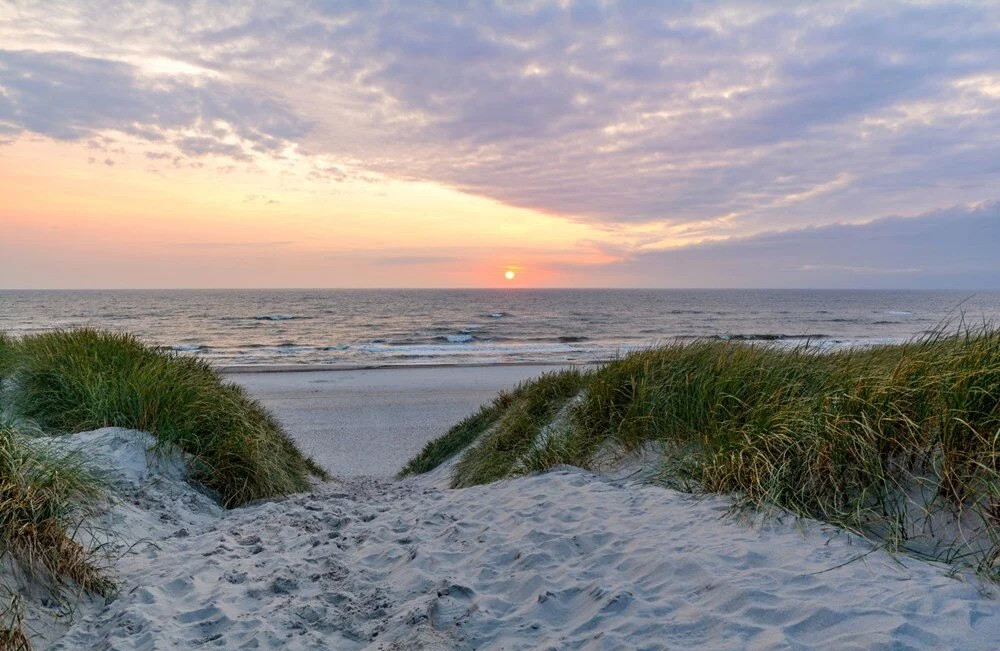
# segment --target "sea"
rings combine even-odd
[[[80,327],[132,332],[152,344],[203,358],[218,366],[355,368],[401,365],[532,363],[583,363],[611,359],[637,349],[692,339],[739,340],[831,348],[900,342],[958,328],[999,322],[1000,292],[848,290],[609,290],[599,289],[369,290],[309,290],[224,290],[0,291],[0,330],[14,336]]]

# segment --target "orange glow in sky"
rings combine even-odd
[[[24,136],[4,149],[0,162],[0,196],[4,197],[2,256],[7,269],[1,280],[9,287],[375,287],[468,287],[497,285],[496,265],[509,271],[499,282],[510,283],[516,270],[501,260],[513,257],[536,268],[533,287],[578,283],[574,273],[613,260],[597,242],[628,244],[628,233],[610,232],[566,218],[515,207],[432,183],[379,178],[372,180],[334,182],[309,178],[309,161],[265,161],[235,166],[228,160],[205,157],[194,166],[147,158],[144,146],[120,134],[110,134],[112,153],[96,155],[84,144]]]

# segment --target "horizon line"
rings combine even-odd
[[[933,292],[938,291],[999,292],[1000,287],[888,287],[742,287],[628,287],[564,286],[512,287],[508,286],[450,287],[414,287],[392,286],[364,287],[317,287],[78,287],[50,287],[28,288],[0,287],[0,292],[115,292],[138,291],[482,291],[486,290],[507,291],[902,291]]]

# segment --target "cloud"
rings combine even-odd
[[[1000,286],[1000,262],[996,255],[996,243],[1000,241],[1000,200],[969,207],[961,206],[931,212],[912,218],[889,217],[858,225],[834,225],[777,232],[668,250],[640,252],[606,266],[608,273],[639,279],[650,286],[698,287],[947,288],[995,288]]]
[[[250,159],[247,148],[273,152],[287,142],[305,136],[309,125],[274,100],[268,99],[252,88],[215,81],[196,81],[185,78],[148,78],[134,65],[64,52],[0,51],[0,124],[9,134],[23,131],[37,133],[61,140],[80,140],[95,137],[105,130],[116,130],[151,141],[171,143],[188,155],[217,154],[244,161]],[[219,129],[219,124],[232,125],[227,129]]]
[[[301,153],[333,157],[390,177],[434,181],[513,204],[605,226],[651,223],[718,237],[863,219],[872,214],[916,214],[930,207],[992,199],[1000,171],[1000,6],[985,4],[867,2],[799,5],[742,0],[689,3],[509,2],[445,3],[306,3],[274,0],[233,9],[213,4],[148,3],[115,13],[82,1],[59,10],[25,5],[17,16],[0,21],[0,37],[25,49],[3,53],[0,76],[0,135],[29,131],[67,140],[112,128],[152,140],[167,139],[188,156],[212,154],[240,160],[295,144]],[[313,169],[313,179],[341,179],[334,167]],[[50,37],[36,37],[29,25],[45,23]],[[52,39],[84,55],[52,50]]]
[[[994,98],[981,92],[960,90],[954,83],[975,75],[1000,73],[997,11],[986,7],[863,4],[841,11],[811,5],[792,12],[762,3],[708,3],[667,8],[661,5],[573,6],[566,10],[543,2],[517,11],[486,4],[462,11],[395,6],[369,15],[345,11],[316,44],[344,38],[354,55],[335,56],[319,76],[359,70],[374,107],[372,124],[394,131],[414,146],[382,149],[384,171],[437,179],[512,203],[602,223],[655,221],[682,223],[730,215],[733,232],[853,218],[872,210],[917,212],[925,206],[987,197],[985,186],[995,177],[1000,108]],[[855,179],[839,192],[816,192],[837,178]]]
[[[417,255],[394,255],[379,257],[374,261],[376,265],[399,266],[418,266],[443,264],[457,262],[463,259],[456,256],[439,256]]]
[[[266,251],[272,248],[290,246],[298,243],[291,240],[275,240],[273,241],[249,241],[251,242],[229,241],[179,242],[173,241],[159,243],[164,246],[175,249],[241,249]]]
[[[253,203],[269,205],[277,204],[280,202],[265,195],[257,194],[247,194],[242,203]]]

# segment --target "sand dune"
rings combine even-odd
[[[571,468],[464,490],[440,489],[440,475],[400,483],[361,478],[321,485],[313,493],[224,512],[180,479],[176,462],[148,468],[147,435],[110,429],[72,437],[101,454],[117,475],[115,503],[104,518],[121,525],[126,545],[145,538],[117,563],[123,591],[110,605],[87,603],[67,630],[35,619],[39,649],[259,648],[405,649],[832,648],[990,648],[1000,639],[1000,605],[970,575],[949,576],[944,566],[888,555],[827,525],[789,521],[751,528],[728,517],[724,498],[697,499],[675,491],[614,481]]]

